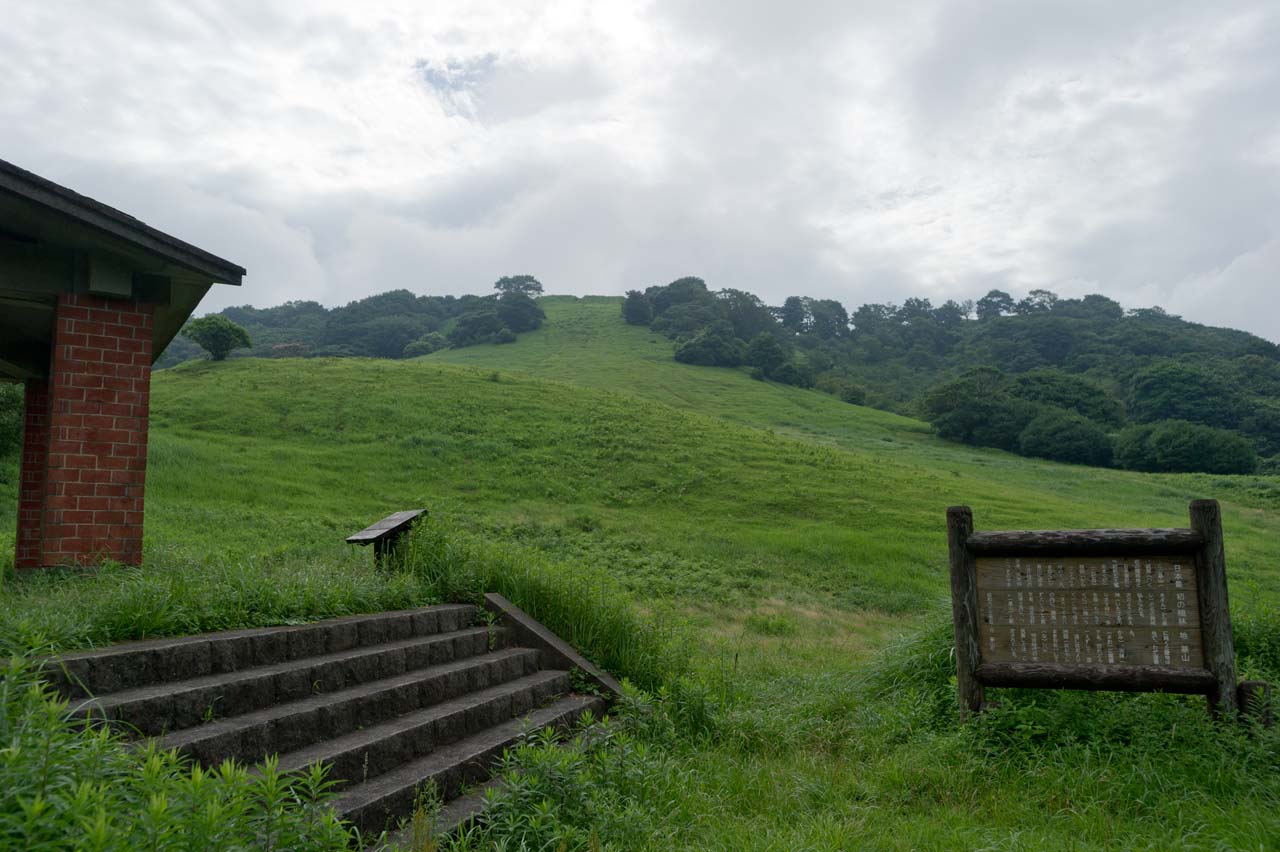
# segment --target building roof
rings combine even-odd
[[[159,230],[130,215],[0,159],[0,379],[22,379],[47,374],[54,312],[59,292],[85,292],[112,297],[155,303],[154,356],[159,357],[213,283],[240,285],[246,272],[242,267]]]

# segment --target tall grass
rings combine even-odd
[[[111,563],[95,569],[62,569],[23,572],[0,587],[0,654],[58,651],[136,639],[219,630],[293,623],[351,614],[421,606],[441,601],[434,587],[411,574],[375,571],[366,553],[336,553],[331,561],[293,557],[195,560],[177,553],[149,553],[146,566],[138,569]]]
[[[288,778],[279,775],[270,761],[256,775],[229,761],[210,771],[193,766],[172,752],[130,748],[107,730],[85,730],[72,725],[67,706],[38,681],[31,661],[11,657],[0,671],[0,798],[0,849],[30,852],[76,849],[88,852],[208,852],[212,850],[293,850],[297,852],[336,852],[350,848],[353,838],[335,817],[329,803],[332,796],[323,768]]]
[[[571,644],[593,662],[649,691],[679,681],[691,669],[692,639],[680,620],[659,611],[642,612],[632,597],[605,569],[564,561],[556,561],[531,548],[493,540],[468,532],[449,519],[433,515],[415,528],[395,567],[412,574],[445,600],[481,603],[484,593],[495,592],[505,596]]]

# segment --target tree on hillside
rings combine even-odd
[[[1052,292],[1044,289],[1032,289],[1024,299],[1017,303],[1015,310],[1017,314],[1026,315],[1040,313],[1046,313],[1052,311],[1058,300],[1058,296]]]
[[[835,339],[847,335],[849,330],[849,315],[841,303],[835,300],[823,299],[809,302],[809,310],[811,318],[812,332],[823,340]]]
[[[1051,368],[1040,368],[1018,376],[1010,383],[1009,392],[1016,397],[1033,402],[1046,404],[1073,411],[1098,423],[1117,426],[1124,422],[1123,413],[1119,403],[1107,395],[1103,388],[1082,378]]]
[[[246,330],[223,316],[214,314],[188,322],[182,331],[182,335],[192,340],[208,352],[212,361],[224,361],[231,351],[238,348],[250,348],[252,344]]]
[[[1238,395],[1220,379],[1203,370],[1180,363],[1169,362],[1157,365],[1135,375],[1125,404],[1131,419],[1141,423],[1163,420],[1184,420],[1222,428],[1238,427],[1247,410]]]
[[[543,293],[543,287],[537,279],[530,275],[519,275],[515,276],[505,276],[499,279],[494,285],[494,289],[504,295],[514,293],[532,298]]]
[[[774,369],[770,378],[780,383],[805,388],[812,388],[815,384],[815,377],[812,370],[808,368],[807,364],[793,360],[788,360]]]
[[[1179,420],[1170,420],[1157,423],[1137,425],[1124,430],[1116,440],[1115,457],[1118,465],[1127,469],[1152,472],[1199,472],[1223,474],[1245,474],[1254,472],[1257,466],[1257,456],[1252,444],[1245,438],[1230,431]]]
[[[746,349],[745,356],[745,363],[761,370],[765,376],[770,376],[787,361],[787,353],[772,334],[765,332],[761,332],[751,340]]]
[[[791,296],[786,299],[780,311],[779,319],[782,326],[790,332],[798,334],[807,330],[809,321],[807,302],[803,297]]]
[[[410,358],[427,355],[444,348],[449,344],[446,337],[438,332],[430,332],[406,344],[403,350],[403,357]]]
[[[925,396],[922,407],[926,418],[942,438],[980,446],[989,446],[1016,452],[1020,449],[1019,438],[1026,427],[1043,409],[1039,405],[1010,396],[1006,391],[1007,379],[1001,371],[986,366],[970,370],[955,380],[934,386]]]
[[[513,290],[501,293],[497,301],[497,314],[505,326],[513,332],[521,332],[530,331],[540,327],[545,317],[545,313],[529,295]]]
[[[1019,436],[1019,449],[1023,455],[1039,457],[1057,461],[1098,466],[1109,466],[1112,459],[1112,447],[1111,440],[1103,429],[1087,418],[1061,408],[1048,407],[1030,421]]]
[[[976,311],[978,320],[982,322],[1013,313],[1017,305],[1009,293],[999,290],[993,289],[976,302]]]
[[[653,318],[653,307],[646,295],[638,290],[632,290],[627,292],[622,308],[622,314],[625,322],[629,324],[648,326]]]
[[[1065,299],[1057,301],[1053,306],[1054,312],[1059,315],[1070,316],[1086,319],[1112,321],[1121,319],[1124,315],[1124,309],[1119,303],[1105,296],[1098,294],[1091,294],[1079,299]]]
[[[758,298],[752,294],[736,289],[722,289],[715,294],[721,312],[732,326],[735,336],[742,340],[750,340],[758,334],[768,332],[777,328],[778,324],[769,308]]]
[[[683,363],[706,366],[717,366],[734,367],[743,364],[744,350],[742,342],[735,337],[727,323],[721,322],[705,328],[675,350],[675,359]]]
[[[478,309],[460,316],[447,337],[450,347],[457,348],[491,342],[505,327],[497,312],[493,303],[487,303],[487,308]]]
[[[651,302],[655,319],[664,314],[673,306],[689,303],[711,306],[715,300],[713,294],[708,290],[704,281],[696,277],[684,277],[671,282],[666,285],[646,288],[645,295]]]

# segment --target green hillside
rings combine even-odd
[[[565,805],[557,818],[582,829],[568,849],[590,848],[587,830],[597,828],[605,848],[824,849],[1267,848],[1280,833],[1280,746],[1274,735],[1246,736],[1207,724],[1202,702],[1159,696],[1017,694],[980,725],[959,726],[951,702],[944,509],[969,503],[981,528],[1182,525],[1191,497],[1222,500],[1242,674],[1280,678],[1280,481],[1273,477],[1157,476],[1052,464],[938,441],[920,422],[843,403],[826,394],[751,380],[744,371],[678,365],[665,338],[620,322],[617,299],[543,299],[548,323],[512,344],[451,350],[417,360],[287,359],[194,362],[155,374],[147,512],[147,566],[140,570],[11,579],[0,594],[0,651],[306,617],[362,608],[411,605],[427,594],[412,576],[377,574],[341,538],[390,510],[425,505],[467,540],[496,542],[551,567],[596,566],[617,580],[629,602],[583,588],[567,592],[605,607],[629,605],[692,630],[693,679],[672,684],[666,703],[675,733],[645,727],[595,769],[555,770],[599,792],[591,807]],[[0,559],[11,559],[16,461],[0,466]]]

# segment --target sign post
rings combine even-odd
[[[1220,511],[1216,501],[1201,500],[1190,503],[1190,528],[975,532],[969,507],[952,507],[947,511],[958,692],[963,715],[982,711],[985,686],[1167,692],[1207,695],[1212,712],[1232,715],[1239,709],[1227,591]]]

